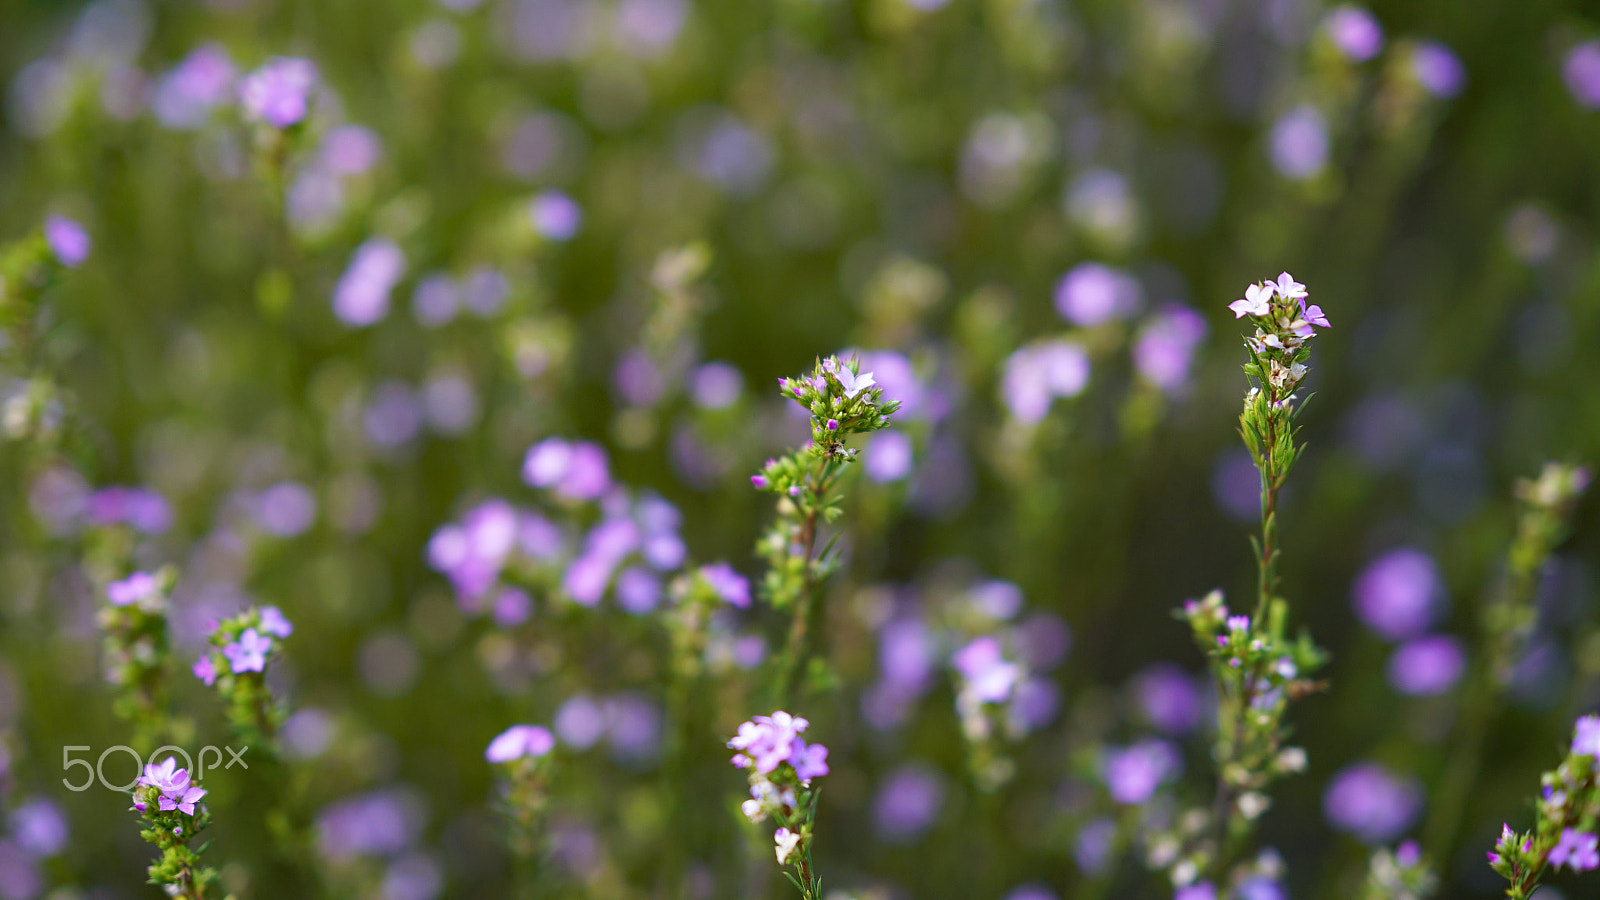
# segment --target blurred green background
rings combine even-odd
[[[122,797],[60,788],[59,747],[125,743],[99,669],[91,558],[118,568],[180,566],[173,625],[185,660],[206,620],[253,601],[278,605],[296,625],[278,680],[311,737],[283,766],[214,776],[215,861],[239,896],[512,897],[484,745],[510,723],[552,721],[579,694],[661,717],[664,635],[653,617],[579,608],[535,582],[533,619],[507,628],[459,606],[425,550],[434,531],[491,495],[591,522],[520,481],[523,452],[551,434],[604,443],[615,480],[675,503],[690,557],[760,577],[752,542],[772,512],[747,475],[805,433],[772,388],[822,354],[853,348],[903,354],[922,402],[901,419],[916,452],[908,474],[850,483],[846,570],[831,584],[826,652],[841,683],[802,712],[833,751],[816,850],[826,886],[891,897],[1001,897],[1030,882],[1063,896],[1167,896],[1133,851],[1095,868],[1075,850],[1095,813],[1096,748],[1145,733],[1128,681],[1158,660],[1203,671],[1174,607],[1217,586],[1242,598],[1252,590],[1253,480],[1233,429],[1242,392],[1240,326],[1225,308],[1252,281],[1292,271],[1333,322],[1314,344],[1302,459],[1282,509],[1283,583],[1295,616],[1332,652],[1331,688],[1290,713],[1311,766],[1283,784],[1260,829],[1287,862],[1289,896],[1330,897],[1350,892],[1367,852],[1325,821],[1322,795],[1335,771],[1369,758],[1428,789],[1448,751],[1458,697],[1402,697],[1384,678],[1390,643],[1360,626],[1350,599],[1359,572],[1390,548],[1417,547],[1434,559],[1449,606],[1436,628],[1472,644],[1478,604],[1495,586],[1514,524],[1511,485],[1549,459],[1593,462],[1600,439],[1600,44],[1600,17],[1585,3],[1376,2],[1362,10],[1299,0],[707,0],[35,2],[0,3],[0,238],[21,239],[53,213],[82,222],[94,247],[48,298],[37,358],[6,360],[6,397],[41,378],[60,422],[9,428],[0,466],[0,742],[8,752],[5,810],[44,798],[61,810],[71,838],[48,855],[6,831],[3,896],[142,897],[146,852]],[[663,821],[661,768],[653,751],[564,748],[554,786],[548,896],[658,897],[666,859],[686,855],[686,896],[783,896],[766,844],[733,814],[743,786],[719,746],[754,709],[735,666],[697,696],[684,821]],[[1060,694],[1056,715],[1009,746],[1018,774],[993,792],[970,778],[946,675],[919,691],[900,723],[874,721],[881,625],[909,614],[940,622],[947,596],[982,578],[1006,579],[1072,630],[1067,662],[1042,674]],[[1590,500],[1545,578],[1535,651],[1492,732],[1456,845],[1431,848],[1452,896],[1494,896],[1496,879],[1481,862],[1502,821],[1528,824],[1527,796],[1600,690],[1593,565],[1600,534]],[[322,77],[309,123],[280,148],[225,100],[189,121],[169,73],[209,42],[243,75],[276,54],[310,58]],[[275,849],[264,812],[294,777],[307,820],[352,797],[391,805],[351,817],[397,824],[401,836],[371,852],[296,860]],[[1028,423],[1005,379],[1013,352],[1042,340],[1069,340],[1087,355],[1088,384]],[[385,317],[368,327],[341,322],[329,304],[357,246],[392,239],[406,260]],[[84,527],[63,510],[87,489],[146,486],[170,501],[174,521],[157,535]],[[1139,341],[1174,303],[1196,310],[1207,328],[1175,380],[1152,379]],[[928,820],[909,834],[885,826],[882,789],[910,762],[937,788]],[[1113,272],[1115,313],[1070,319],[1066,274]],[[175,702],[198,720],[197,745],[226,741],[216,704],[179,669]],[[1212,778],[1204,732],[1184,737],[1184,791],[1205,795]],[[428,316],[423,285],[443,272],[470,308],[443,323]],[[735,399],[709,403],[696,378],[714,360],[742,375]],[[710,254],[701,277],[675,281],[661,256],[692,245]],[[308,521],[274,525],[263,492],[282,485]],[[751,614],[740,633],[779,635],[777,619]],[[326,138],[350,124],[358,147],[342,158]]]

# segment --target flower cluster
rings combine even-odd
[[[98,615],[100,628],[104,638],[106,679],[120,691],[114,707],[118,715],[136,723],[153,738],[164,716],[165,671],[168,654],[167,599],[176,576],[172,570],[165,569],[153,574],[138,570],[122,580],[110,582],[106,588],[107,606],[101,608]]]
[[[1521,833],[1505,824],[1493,851],[1487,853],[1489,866],[1508,881],[1506,896],[1510,900],[1525,900],[1534,892],[1544,871],[1564,866],[1578,872],[1600,869],[1600,715],[1586,715],[1577,719],[1567,757],[1556,768],[1541,775],[1541,795],[1535,805],[1537,820],[1533,828]]]
[[[556,742],[550,730],[541,725],[514,725],[493,739],[486,749],[485,758],[505,772],[506,780],[502,786],[499,805],[511,828],[510,843],[513,850],[523,856],[532,855],[538,848],[549,799],[547,765]]]
[[[738,768],[749,770],[750,798],[741,804],[741,812],[754,824],[773,818],[779,825],[774,835],[776,859],[780,865],[792,864],[796,870],[791,879],[807,900],[819,897],[820,883],[811,864],[811,845],[818,792],[812,780],[828,774],[827,748],[820,744],[807,744],[799,735],[809,727],[809,721],[780,710],[742,723],[727,746],[737,751],[730,761]]]
[[[187,900],[199,900],[206,895],[207,886],[219,879],[216,870],[200,865],[199,852],[190,848],[189,844],[210,825],[210,816],[207,807],[199,802],[208,794],[207,790],[192,783],[189,770],[177,767],[177,758],[169,756],[164,762],[146,765],[132,792],[132,808],[142,814],[145,823],[140,836],[161,850],[161,856],[149,868],[150,883],[163,886],[169,895]]]
[[[1377,850],[1371,858],[1361,900],[1422,900],[1433,895],[1438,883],[1416,841],[1405,841],[1392,852],[1386,848]]]
[[[265,674],[269,662],[279,655],[279,641],[293,633],[293,626],[275,606],[249,609],[216,625],[209,638],[211,647],[191,666],[194,675],[217,691],[228,707],[228,716],[237,733],[248,743],[270,743],[283,721],[284,711],[265,683]]]
[[[844,438],[851,434],[865,434],[887,427],[891,416],[899,407],[899,401],[884,401],[882,389],[871,372],[861,373],[859,358],[844,363],[834,356],[819,360],[810,376],[779,379],[780,392],[784,397],[795,401],[811,415],[812,442],[810,448],[811,456],[827,459],[853,460],[856,452],[845,448]],[[768,483],[755,482],[757,487],[786,492],[793,487],[805,487],[780,471],[762,472]]]

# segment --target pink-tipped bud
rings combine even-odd
[[[837,431],[839,427],[838,420],[829,418],[827,421],[826,426],[829,431]]]
[[[788,491],[789,495],[792,497],[798,497],[800,493],[800,489],[799,486],[791,486]]]
[[[769,482],[765,475],[761,474],[756,474],[751,476],[751,483],[755,488],[763,490],[769,487]]]

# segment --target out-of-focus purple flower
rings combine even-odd
[[[1389,552],[1375,560],[1358,577],[1353,587],[1353,599],[1357,615],[1375,632],[1391,640],[1401,640],[1421,634],[1433,623],[1441,605],[1442,584],[1432,558],[1418,549],[1406,547]]]
[[[312,525],[316,517],[317,503],[315,496],[308,487],[297,482],[282,482],[263,490],[255,497],[254,512],[257,524],[266,532],[281,537],[292,537],[302,533]]]
[[[1287,895],[1283,887],[1276,881],[1270,878],[1256,877],[1246,880],[1235,888],[1233,896],[1237,900],[1287,900]]]
[[[884,430],[871,435],[863,452],[864,471],[871,480],[878,483],[888,483],[901,480],[910,475],[914,460],[914,452],[911,440],[905,433],[895,430]]]
[[[192,673],[208,687],[214,684],[217,673],[214,661],[209,652],[200,656],[191,668]]]
[[[505,588],[498,593],[492,606],[491,615],[496,625],[505,628],[510,628],[522,624],[531,616],[533,605],[532,598],[524,591],[514,588]]]
[[[661,367],[641,348],[635,348],[623,354],[617,364],[613,374],[613,383],[619,395],[628,406],[649,407],[658,402],[667,390],[667,378]]]
[[[1002,703],[1009,699],[1022,677],[1022,671],[1019,666],[1004,659],[999,640],[992,636],[983,636],[973,640],[956,652],[952,658],[952,664],[964,679],[964,690],[980,702]]]
[[[252,628],[244,631],[237,640],[224,646],[222,651],[229,661],[231,669],[235,674],[250,671],[260,672],[264,670],[267,654],[272,648],[272,639]]]
[[[1025,424],[1034,424],[1044,418],[1054,398],[1075,396],[1086,387],[1090,372],[1089,357],[1081,346],[1071,341],[1052,341],[1018,349],[1007,359],[1001,381],[1001,397],[1014,417]]]
[[[1091,327],[1113,319],[1127,318],[1137,312],[1142,301],[1140,283],[1126,272],[1095,262],[1084,262],[1071,269],[1060,280],[1055,291],[1055,306],[1060,315],[1070,323],[1084,327]]]
[[[461,304],[460,292],[455,280],[448,273],[436,272],[425,277],[418,283],[412,296],[412,312],[417,321],[425,327],[436,328],[448,323],[459,311]]]
[[[969,589],[968,596],[974,610],[990,618],[1000,621],[1007,621],[1015,617],[1022,609],[1024,600],[1021,588],[1012,582],[996,579],[991,579],[978,582]]]
[[[474,268],[465,279],[462,290],[462,300],[466,308],[478,316],[487,318],[499,313],[504,306],[510,294],[510,283],[506,276],[497,269],[486,265],[481,265]]]
[[[317,817],[318,847],[324,856],[335,861],[349,860],[357,856],[390,856],[404,851],[420,834],[425,822],[425,807],[419,794],[412,789],[396,787],[384,789],[343,801],[325,808]]]
[[[155,88],[151,106],[154,115],[166,127],[176,129],[192,129],[203,125],[217,106],[227,101],[238,73],[226,50],[219,43],[211,42],[198,47],[162,77]]]
[[[516,510],[504,500],[492,498],[466,513],[459,525],[446,525],[435,532],[428,544],[429,565],[450,578],[458,594],[467,600],[481,597],[498,578],[501,568],[519,538],[520,521]]]
[[[0,897],[25,900],[39,896],[45,888],[44,879],[35,856],[11,840],[0,840]]]
[[[91,240],[86,230],[75,220],[60,215],[50,215],[45,221],[43,231],[49,248],[61,264],[69,268],[75,268],[87,259],[91,246]]]
[[[1348,58],[1357,62],[1365,61],[1376,55],[1383,46],[1383,34],[1381,26],[1369,11],[1358,6],[1345,5],[1334,8],[1323,22],[1324,31],[1334,46]]]
[[[422,408],[415,395],[408,385],[398,380],[387,380],[376,387],[363,413],[363,426],[368,438],[377,446],[387,448],[399,448],[415,439],[420,432],[422,423]]]
[[[1350,833],[1369,844],[1386,843],[1398,836],[1413,824],[1421,810],[1423,798],[1420,788],[1411,780],[1401,780],[1376,763],[1366,762],[1348,766],[1334,776],[1323,797],[1324,813],[1334,828]]]
[[[304,119],[309,109],[310,94],[316,84],[318,75],[315,65],[310,61],[302,58],[274,57],[244,78],[239,87],[239,99],[246,116],[280,129],[289,127]]]
[[[487,760],[492,763],[507,763],[526,757],[539,757],[548,753],[555,747],[555,739],[550,730],[542,726],[532,725],[514,725],[493,739],[487,748],[485,755]]]
[[[406,258],[396,243],[386,238],[372,238],[358,247],[335,289],[333,300],[333,310],[337,317],[352,327],[370,326],[384,318],[388,311],[391,291],[404,275]]]
[[[1016,687],[1008,713],[1009,723],[1014,730],[1023,734],[1036,732],[1049,725],[1055,718],[1061,707],[1061,693],[1054,683],[1042,677],[1032,677],[1023,681]]]
[[[1132,682],[1132,689],[1139,708],[1145,717],[1155,728],[1169,735],[1181,735],[1190,732],[1200,724],[1202,713],[1202,698],[1194,679],[1181,668],[1171,663],[1157,663],[1142,671]]]
[[[1600,41],[1589,41],[1573,47],[1569,52],[1563,64],[1563,76],[1570,92],[1579,105],[1589,109],[1600,109]]]
[[[634,693],[622,693],[605,701],[606,738],[614,757],[621,762],[631,764],[647,764],[659,756],[662,743],[662,712],[658,705],[645,697]]]
[[[680,142],[678,155],[682,163],[703,178],[732,194],[743,196],[752,193],[764,183],[773,166],[774,152],[770,141],[735,116],[727,113],[706,115],[699,113],[700,121],[687,124],[684,129],[686,138]]]
[[[260,608],[259,615],[259,628],[263,633],[280,638],[286,638],[293,633],[293,625],[286,619],[278,608],[274,606]]]
[[[1177,889],[1172,900],[1217,900],[1216,890],[1210,882],[1200,882]]]
[[[86,517],[94,524],[124,523],[146,534],[161,534],[171,526],[173,517],[171,506],[161,494],[147,489],[123,487],[109,487],[94,492],[88,498]]]
[[[725,562],[721,562],[702,566],[699,570],[699,574],[716,593],[726,602],[735,607],[747,608],[751,603],[749,581]]]
[[[936,649],[935,639],[921,619],[907,617],[892,620],[879,629],[879,667],[884,680],[910,693],[920,693],[932,680]]]
[[[1453,97],[1461,91],[1466,81],[1465,69],[1458,56],[1447,46],[1437,41],[1425,40],[1417,43],[1413,49],[1411,59],[1412,74],[1422,87],[1437,97],[1446,98]]]
[[[1458,681],[1465,669],[1465,654],[1459,641],[1452,637],[1436,635],[1413,639],[1397,648],[1390,658],[1388,665],[1388,679],[1397,691],[1412,696],[1432,696],[1445,693]]]
[[[583,221],[583,210],[574,199],[563,191],[544,191],[535,196],[529,205],[529,215],[535,229],[540,236],[553,241],[568,241],[576,235]]]
[[[382,151],[381,141],[373,130],[362,125],[346,124],[332,129],[324,136],[320,150],[320,162],[330,173],[346,176],[359,175],[368,171],[377,163]]]
[[[710,362],[699,367],[692,375],[690,381],[690,394],[696,405],[704,409],[723,409],[737,402],[741,396],[744,388],[743,375],[737,367],[725,362]]]
[[[662,595],[661,581],[647,570],[639,567],[630,567],[619,573],[616,582],[616,595],[618,603],[625,611],[640,615],[651,612],[659,605]]]
[[[1163,740],[1149,739],[1121,749],[1108,750],[1104,763],[1104,775],[1109,793],[1114,801],[1125,804],[1140,804],[1149,799],[1160,785],[1177,775],[1181,769],[1181,758],[1174,746]]]
[[[1322,113],[1310,105],[1301,105],[1274,123],[1270,138],[1270,155],[1275,168],[1285,177],[1297,180],[1309,179],[1321,172],[1326,163],[1329,145],[1326,123]]]
[[[1589,754],[1600,762],[1600,716],[1594,715],[1586,715],[1579,718],[1575,723],[1574,736],[1571,746],[1571,752],[1575,754]]]
[[[913,763],[897,768],[887,776],[875,794],[872,805],[874,827],[880,839],[890,844],[907,844],[922,836],[936,821],[944,802],[945,790],[943,781],[935,771],[925,765]]]
[[[934,411],[928,397],[928,390],[918,377],[912,363],[904,354],[890,350],[853,351],[858,358],[861,371],[872,374],[876,384],[882,387],[885,397],[901,402],[896,417],[897,422],[928,418]],[[851,353],[840,353],[840,359],[848,358]]]
[[[1577,831],[1571,828],[1564,828],[1557,844],[1550,852],[1547,859],[1552,867],[1558,868],[1564,865],[1568,866],[1574,871],[1586,871],[1600,867],[1600,835]]]
[[[1114,821],[1107,818],[1100,818],[1087,823],[1078,833],[1073,842],[1073,851],[1074,859],[1080,871],[1084,874],[1093,877],[1104,873],[1112,860],[1112,854],[1117,829]]]
[[[1184,388],[1195,349],[1205,336],[1207,328],[1204,318],[1188,307],[1173,304],[1163,308],[1140,329],[1131,351],[1134,364],[1140,374],[1165,392],[1176,393]]]
[[[533,487],[550,488],[558,495],[573,500],[594,500],[602,497],[611,486],[607,456],[603,447],[589,442],[570,442],[560,438],[549,438],[531,447],[525,457],[522,473],[524,481]]]
[[[36,856],[46,858],[59,854],[66,847],[69,834],[68,823],[59,806],[45,798],[36,798],[25,802],[15,808],[10,815],[10,832],[17,845]]]
[[[114,581],[107,585],[107,597],[112,606],[127,606],[158,592],[159,586],[157,579],[149,573],[138,571],[119,581]]]
[[[553,723],[555,731],[566,744],[580,750],[591,747],[604,736],[606,729],[606,719],[603,708],[587,696],[579,694],[568,699],[558,711]]]
[[[669,49],[677,37],[688,15],[688,4],[683,0],[622,0],[617,5],[615,17],[615,36],[618,44],[633,55],[644,58],[654,58]]]
[[[517,547],[524,554],[534,559],[548,562],[560,559],[566,551],[566,540],[561,529],[542,516],[532,512],[523,512],[518,514],[516,537]]]
[[[463,433],[477,421],[480,410],[477,394],[470,380],[464,373],[448,370],[435,373],[429,377],[422,390],[422,405],[429,424],[442,434],[455,435]]]

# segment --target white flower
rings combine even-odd
[[[778,864],[786,864],[789,858],[795,850],[800,840],[800,835],[785,827],[779,827],[774,835],[775,841],[775,852]]]
[[[1307,293],[1303,284],[1296,282],[1287,271],[1281,273],[1276,283],[1270,283],[1280,296],[1286,299],[1299,299],[1307,297]]]
[[[1236,318],[1241,318],[1246,314],[1254,316],[1264,316],[1268,314],[1270,309],[1270,301],[1275,287],[1271,281],[1261,284],[1252,284],[1247,287],[1245,298],[1230,303],[1228,308],[1235,313]]]
[[[862,391],[876,384],[871,371],[857,376],[848,367],[841,366],[837,375],[846,398],[852,398]]]

